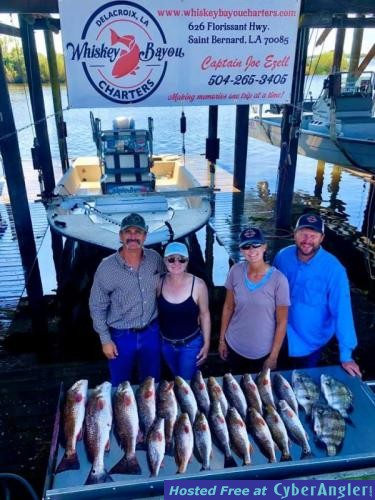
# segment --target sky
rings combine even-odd
[[[314,54],[320,54],[321,52],[327,52],[334,49],[336,29],[332,30],[324,43],[323,50],[321,46],[315,48],[313,42],[318,39],[319,35],[323,30],[314,30],[310,37],[312,43],[310,43],[308,51],[309,55]],[[375,42],[374,29],[369,28],[364,30],[364,35],[362,45],[362,53],[367,53]],[[44,42],[44,36],[42,31],[36,31],[36,40],[38,52],[46,54]],[[14,26],[18,26],[18,20],[16,15],[10,16],[6,14],[0,14],[0,22],[13,25]],[[350,53],[351,41],[352,41],[353,29],[347,29],[346,32],[344,48],[344,53]],[[61,35],[54,35],[55,46],[56,52],[61,53],[63,52],[62,46]],[[316,32],[318,32],[318,36],[316,36]]]

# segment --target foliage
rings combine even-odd
[[[18,40],[14,42],[10,37],[5,36],[0,38],[0,46],[2,53],[6,77],[8,83],[25,83],[27,80],[25,65],[23,54],[22,47]],[[39,66],[42,83],[48,83],[50,80],[49,75],[48,58],[43,54],[38,53]],[[59,82],[65,82],[65,72],[64,59],[62,54],[57,54],[56,58]]]
[[[334,51],[330,51],[317,56],[312,56],[308,57],[306,67],[306,74],[311,75],[315,74],[320,75],[326,75],[330,73],[332,69],[333,59],[334,55]],[[347,71],[349,67],[349,58],[347,55],[343,55],[341,66],[341,71]]]

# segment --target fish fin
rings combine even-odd
[[[280,462],[292,461],[293,460],[290,454],[282,454],[281,459],[280,457]]]
[[[142,473],[137,457],[134,455],[127,459],[125,454],[117,464],[113,466],[109,473],[112,474],[127,474],[138,475]]]
[[[74,452],[71,456],[67,457],[69,456],[64,455],[58,466],[55,473],[59,473],[68,470],[78,470],[80,469],[80,465],[77,452]]]
[[[113,482],[113,480],[107,471],[106,472],[105,468],[101,474],[95,474],[93,470],[93,468],[91,468],[89,475],[84,485],[97,484],[109,482]]]
[[[200,471],[211,470],[211,469],[209,465],[208,465],[206,468],[203,464],[200,470]]]
[[[105,446],[105,452],[109,452],[110,450],[110,441],[109,438]]]
[[[146,442],[142,441],[143,442],[138,442],[136,445],[136,450],[143,450],[143,451],[147,449]]]
[[[174,443],[172,439],[170,442],[166,443],[166,445],[165,454],[169,456],[174,456]]]
[[[302,450],[301,456],[300,458],[301,460],[309,458],[312,458],[316,456],[310,451]]]
[[[82,427],[77,436],[77,441],[79,441],[83,439],[83,429]]]
[[[164,468],[165,466],[164,457],[162,461],[161,460],[160,468]]]
[[[335,456],[337,452],[336,447],[333,445],[328,446],[327,444],[327,452],[328,456]]]
[[[347,413],[346,417],[344,417],[346,423],[352,427],[356,427],[356,426],[350,416]]]
[[[238,467],[237,466],[237,464],[232,455],[225,457],[224,464],[224,468]]]

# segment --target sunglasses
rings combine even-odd
[[[176,262],[176,261],[182,264],[186,263],[188,260],[187,258],[183,257],[169,257],[165,260],[167,260],[167,262],[172,264]]]
[[[240,249],[247,250],[251,248],[256,249],[261,247],[262,245],[262,243],[254,243],[250,244],[246,244],[240,247],[242,248]]]

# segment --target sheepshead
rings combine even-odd
[[[240,384],[243,390],[248,406],[255,408],[262,415],[262,401],[256,384],[252,378],[251,374],[244,374],[241,379]]]
[[[328,375],[322,374],[321,377],[321,389],[324,396],[329,406],[337,410],[344,418],[349,419],[348,412],[352,407],[353,395],[349,388],[343,383],[332,377]]]
[[[175,389],[178,402],[180,406],[182,412],[186,412],[190,419],[191,424],[193,424],[198,410],[197,403],[195,397],[191,388],[187,382],[180,376],[175,376]]]
[[[275,444],[272,437],[271,432],[266,422],[258,411],[253,408],[249,408],[247,412],[247,418],[248,426],[261,451],[266,457],[270,463],[276,462],[275,449]],[[273,408],[270,404],[269,406]]]
[[[210,401],[206,384],[203,378],[201,370],[197,370],[191,381],[191,386],[196,399],[199,410],[207,416],[209,412],[210,405]]]
[[[157,477],[165,454],[165,446],[166,448],[164,425],[164,418],[156,418],[156,419],[151,427],[147,436],[147,457],[151,473],[149,477]]]
[[[318,385],[314,382],[312,378],[303,372],[293,370],[292,375],[292,387],[299,405],[303,407],[307,417],[311,416],[311,410],[313,405],[318,401],[320,392]]]
[[[291,438],[295,440],[302,448],[301,459],[306,458],[312,456],[311,449],[308,440],[308,436],[299,419],[297,415],[285,400],[280,400],[279,403],[280,414],[283,420],[289,434]]]
[[[327,405],[315,404],[312,411],[313,428],[318,440],[324,443],[327,449],[328,456],[335,456],[337,452],[337,448],[341,446],[345,435],[345,421],[340,412]]]
[[[224,468],[232,467],[236,467],[237,465],[231,453],[229,437],[229,433],[226,421],[219,400],[213,400],[210,407],[209,418],[210,426],[218,446],[223,452],[225,457],[224,462]]]
[[[174,426],[177,418],[178,411],[178,407],[174,391],[174,382],[169,382],[164,380],[159,383],[157,393],[156,411],[159,418],[164,418],[165,426],[165,435],[166,447],[165,454],[174,456],[173,455],[174,448],[173,435]]]
[[[252,447],[250,443],[246,428],[245,422],[244,422],[236,408],[230,407],[227,415],[228,427],[230,438],[231,444],[238,456],[243,459],[243,465],[251,465],[251,457]]]
[[[261,371],[258,375],[256,379],[256,385],[257,385],[262,402],[265,406],[270,405],[276,408],[273,395],[272,388],[270,373],[270,368],[266,368]]]
[[[144,450],[148,432],[154,421],[156,414],[155,382],[153,377],[147,377],[137,389],[135,395],[137,403],[141,436],[141,441],[136,447]]]
[[[298,403],[294,392],[288,380],[284,376],[279,373],[275,373],[273,377],[273,387],[276,394],[279,400],[285,400],[294,411],[294,412],[298,414]]]
[[[118,385],[114,399],[114,407],[115,425],[116,431],[120,440],[121,446],[124,451],[124,455],[121,459],[110,471],[110,473],[125,474],[141,474],[141,470],[136,455],[136,444],[139,431],[139,420],[137,407],[134,393],[129,381],[124,381]]]
[[[66,396],[63,413],[65,444],[65,453],[60,463],[57,468],[56,473],[62,472],[66,470],[76,470],[80,468],[76,447],[77,440],[81,440],[82,436],[83,424],[87,399],[88,381],[83,379],[74,383],[67,391]]]
[[[194,440],[192,426],[189,417],[187,413],[181,413],[176,422],[174,431],[175,441],[175,460],[178,467],[177,473],[182,473],[186,472],[187,466],[191,459],[193,451]]]
[[[270,405],[266,406],[266,414],[265,419],[270,430],[273,440],[276,444],[281,452],[281,457],[280,462],[292,460],[289,447],[289,439],[287,431],[284,423],[282,419],[278,413],[275,408]]]
[[[196,448],[198,452],[200,461],[202,464],[201,470],[210,470],[210,460],[212,453],[212,441],[211,434],[208,422],[206,417],[204,413],[198,412],[193,427],[194,440]]]
[[[109,441],[112,422],[111,383],[105,382],[98,386],[90,393],[87,405],[85,423],[86,446],[89,458],[92,463],[92,467],[85,484],[95,484],[113,481],[111,477],[106,470],[104,464],[104,453],[109,451],[110,445]]]
[[[226,373],[223,378],[223,389],[229,404],[237,409],[242,419],[246,418],[247,403],[243,392],[239,384],[236,380],[231,373]]]
[[[219,401],[221,406],[224,417],[226,417],[229,405],[225,395],[220,385],[217,381],[215,377],[212,376],[208,378],[208,384],[207,382],[208,391],[211,403],[216,400]]]

